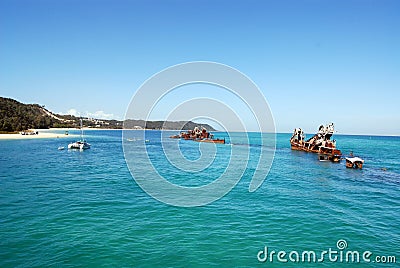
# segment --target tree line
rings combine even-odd
[[[51,127],[56,123],[57,123],[55,119],[49,116],[44,113],[41,106],[37,104],[23,104],[13,99],[0,97],[0,131],[5,132],[12,132],[35,128],[47,128]]]
[[[17,132],[30,129],[65,128],[75,128],[80,126],[80,118],[70,115],[62,115],[54,114],[57,118],[53,117],[47,114],[52,113],[46,110],[43,105],[35,104],[24,104],[10,98],[0,97],[0,132]],[[192,129],[195,127],[204,127],[210,131],[215,131],[212,127],[207,124],[201,124],[190,121],[180,121],[176,122],[168,121],[149,121],[128,119],[124,121],[114,120],[92,120],[88,118],[83,118],[83,125],[87,127],[96,127],[116,129],[121,129],[124,124],[124,128],[134,128],[138,126],[147,129],[181,129],[185,130]]]

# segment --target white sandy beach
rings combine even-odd
[[[18,133],[19,134],[0,134],[0,140],[5,140],[26,139],[36,139],[55,138],[62,138],[75,137],[79,135],[68,135],[56,133],[39,131],[40,132],[36,135],[22,135]]]

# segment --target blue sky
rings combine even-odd
[[[69,110],[74,109],[84,115],[91,114],[122,119],[130,99],[143,82],[157,72],[172,65],[190,61],[211,61],[223,63],[238,69],[252,79],[260,88],[270,105],[278,132],[291,132],[294,127],[301,127],[308,132],[314,132],[321,123],[335,122],[338,133],[400,135],[400,29],[400,2],[395,0],[357,1],[352,0],[340,1],[311,0],[307,1],[155,1],[36,0],[1,0],[0,5],[0,95],[13,98],[26,103],[40,103],[56,113],[65,113]]]

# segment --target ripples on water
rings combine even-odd
[[[248,186],[257,166],[256,162],[259,152],[256,133],[251,142],[249,165],[238,185],[223,198],[207,206],[191,208],[181,208],[165,205],[153,199],[141,190],[131,177],[123,156],[120,131],[88,131],[88,139],[93,148],[84,152],[72,151],[57,151],[58,146],[67,146],[69,139],[40,140],[0,141],[0,223],[2,238],[0,244],[0,267],[28,266],[77,266],[110,267],[129,266],[138,267],[257,266],[257,252],[267,246],[272,250],[325,250],[336,247],[336,240],[343,239],[347,240],[350,250],[368,250],[381,255],[399,255],[400,233],[400,201],[399,186],[400,178],[399,137],[336,136],[338,147],[345,153],[352,151],[366,160],[364,170],[350,170],[345,168],[344,163],[336,164],[317,161],[316,155],[291,151],[289,145],[290,134],[278,134],[275,159],[268,178],[256,192],[248,193]],[[173,174],[172,182],[190,186],[202,185],[211,182],[229,162],[229,146],[217,145],[216,159],[205,172],[188,180],[179,170],[171,168],[160,153],[160,144],[155,143],[160,132],[150,132],[149,152],[163,175]],[[181,141],[180,148],[189,161],[198,159],[201,154],[198,143]]]

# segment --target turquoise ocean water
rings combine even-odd
[[[56,149],[60,146],[66,146],[72,139],[0,140],[0,267],[42,267],[46,266],[115,267],[233,267],[313,266],[317,264],[280,263],[277,259],[260,263],[256,255],[267,246],[269,250],[290,252],[310,250],[321,252],[330,248],[337,250],[337,240],[346,240],[348,250],[373,252],[371,260],[376,256],[397,256],[397,264],[360,263],[360,267],[393,267],[400,264],[400,137],[356,136],[335,135],[339,147],[345,155],[351,151],[366,160],[363,170],[346,169],[344,163],[319,162],[315,154],[291,151],[289,142],[290,134],[277,134],[277,147],[273,164],[268,177],[257,191],[250,193],[248,187],[258,159],[259,147],[257,133],[250,133],[251,142],[232,146],[251,147],[248,167],[239,183],[224,198],[205,206],[186,208],[166,205],[148,196],[132,178],[125,162],[121,139],[121,130],[107,131],[86,131],[88,141],[92,144],[92,149],[82,152]],[[170,177],[172,182],[187,186],[199,186],[210,182],[226,168],[226,155],[231,145],[216,145],[216,161],[197,176],[189,176],[172,168],[163,155],[159,131],[147,131],[148,151],[160,174]],[[164,146],[178,142],[184,157],[195,160],[200,154],[198,142],[167,140]],[[317,265],[351,267],[355,264],[331,262],[327,259]],[[223,138],[223,132],[215,135]],[[136,139],[131,140],[134,149]],[[140,168],[140,158],[136,162]]]

